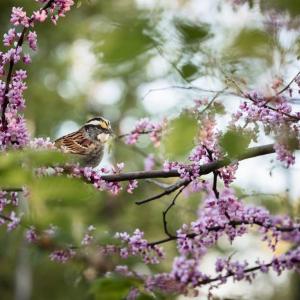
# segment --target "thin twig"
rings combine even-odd
[[[271,106],[267,105],[267,103],[271,100],[269,99],[266,103],[261,106],[263,107],[281,114],[291,119],[295,122],[298,122],[300,119],[300,118],[295,115],[292,115],[288,113],[282,112],[284,111],[279,111],[275,108]],[[255,104],[258,104],[256,100],[252,98],[250,94],[245,93],[239,86],[236,82],[236,81],[231,78],[227,77],[226,76],[227,80],[228,80],[232,82],[235,86],[241,95],[245,98],[249,100]]]
[[[219,199],[219,193],[217,187],[217,183],[219,172],[215,170],[214,172],[213,170],[213,187],[212,189],[214,193],[216,198]],[[208,154],[208,157],[212,163],[213,161],[213,151],[209,149],[209,148],[204,145],[204,147],[206,150]]]
[[[218,94],[224,93],[224,90],[219,90],[221,91],[206,89],[195,86],[186,86],[173,85],[169,86],[160,88],[154,88],[147,91],[142,98],[143,101],[149,94],[150,94],[154,92],[158,92],[167,90],[176,89],[189,90],[201,92],[210,93],[220,93]]]
[[[220,95],[224,93],[228,88],[229,87],[224,88],[223,90],[216,92],[215,96],[214,96],[211,100],[206,106],[200,113],[201,114],[203,114],[206,110],[210,108],[210,107],[213,103],[219,96]]]
[[[123,134],[115,137],[118,139],[121,139],[125,137],[129,136],[133,133],[125,133],[127,134]],[[150,129],[149,131],[139,132],[140,135],[147,134],[151,133],[152,132]]]
[[[2,214],[0,214],[0,218],[6,221],[13,222],[13,220],[9,217]]]
[[[170,185],[159,181],[154,179],[146,179],[145,181],[149,182],[150,183],[154,184],[160,188],[164,190],[167,190],[170,186]]]
[[[217,185],[218,173],[219,172],[215,171],[213,173],[213,191],[215,195],[216,198],[219,199],[219,192],[217,188]]]
[[[276,92],[276,96],[278,96],[283,93],[287,90],[289,89],[293,82],[297,79],[300,74],[300,70],[292,79],[288,84],[277,93]]]
[[[148,203],[155,200],[163,197],[172,193],[177,190],[183,186],[185,187],[189,182],[190,181],[186,180],[180,179],[182,180],[179,180],[174,184],[165,189],[165,191],[156,195],[151,197],[144,200],[139,201],[135,202],[137,205],[141,205],[147,203]]]
[[[177,199],[182,192],[186,187],[186,185],[185,185],[178,191],[173,199],[166,209],[167,210],[164,210],[162,214],[163,218],[163,223],[164,231],[167,236],[171,238],[174,237],[169,231],[167,224],[167,215],[170,209],[174,206],[175,206],[176,202]]]

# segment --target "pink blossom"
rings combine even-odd
[[[51,261],[54,261],[60,263],[65,263],[75,256],[76,254],[75,250],[70,248],[65,249],[57,250],[56,250],[52,252],[49,256]]]
[[[26,64],[30,64],[31,62],[31,58],[29,54],[25,54],[24,56],[23,54],[23,62]]]
[[[92,233],[95,229],[96,228],[92,225],[91,224],[88,228],[87,232],[85,233],[83,238],[81,242],[81,245],[86,246],[91,244],[94,239],[94,235],[93,237]]]
[[[35,243],[38,239],[38,237],[35,227],[32,226],[26,231],[25,236],[28,243]]]
[[[166,125],[166,121],[164,119],[162,122],[156,123],[152,122],[147,118],[143,118],[136,123],[135,127],[128,136],[126,136],[125,142],[128,144],[136,144],[141,134],[149,134],[151,140],[156,147],[159,146],[162,133],[163,130]]]
[[[29,147],[36,150],[47,150],[56,149],[56,148],[53,142],[52,143],[49,137],[47,138],[35,138],[29,141]]]
[[[149,171],[153,170],[153,169],[155,165],[154,156],[153,154],[149,154],[144,161],[144,169],[145,171]]]
[[[7,194],[7,192],[5,191],[0,190],[0,212],[2,212],[8,203]]]
[[[138,181],[136,180],[130,180],[127,187],[127,192],[131,194],[132,194],[134,189],[136,189],[138,186]]]
[[[13,25],[17,26],[18,25],[22,25],[25,27],[29,27],[29,19],[26,15],[26,12],[22,10],[24,9],[20,7],[13,7],[10,21]]]
[[[137,228],[131,236],[126,232],[120,233],[116,233],[115,237],[120,240],[121,240],[123,245],[127,245],[127,247],[121,248],[119,253],[122,258],[126,258],[130,255],[131,256],[141,256],[145,264],[158,264],[161,259],[164,258],[164,253],[162,248],[156,245],[152,247],[144,238],[144,233]]]
[[[6,33],[4,34],[3,43],[6,46],[11,46],[13,43],[16,37],[16,32],[14,28],[10,29],[9,29],[8,33]]]
[[[48,15],[46,10],[38,10],[40,11],[35,11],[33,14],[34,20],[40,22],[44,22],[47,18]]]
[[[288,168],[289,166],[294,164],[295,162],[295,157],[293,153],[289,150],[288,150],[286,146],[282,144],[276,143],[274,146],[275,152],[276,150],[277,158],[277,159],[285,163],[285,164]]]
[[[37,51],[37,35],[35,31],[29,31],[29,34],[28,32],[27,38],[29,45],[30,48],[35,51],[36,49]]]
[[[17,228],[17,227],[20,223],[21,220],[20,217],[17,217],[15,212],[13,211],[12,211],[9,216],[10,221],[7,224],[7,231],[9,232]]]

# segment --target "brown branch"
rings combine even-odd
[[[278,96],[283,93],[287,90],[289,89],[289,88],[295,80],[299,77],[300,73],[300,70],[292,79],[288,84],[277,93],[276,92],[276,96]]]
[[[261,106],[263,107],[281,114],[291,119],[291,121],[296,122],[300,121],[300,118],[295,115],[291,115],[291,114],[280,111],[279,111],[275,108],[267,104],[273,99],[274,99],[274,95],[273,97],[271,97]],[[248,94],[243,91],[235,81],[231,78],[229,78],[225,75],[227,79],[228,80],[232,82],[235,86],[240,94],[245,98],[249,100],[255,104],[258,104],[256,100],[251,97],[252,96]],[[293,81],[290,83],[291,84]],[[300,75],[300,72],[299,73]]]
[[[270,154],[275,152],[274,148],[274,144],[270,144],[266,145],[250,148],[243,154],[237,157],[238,158],[234,161],[228,157],[220,160],[205,164],[200,167],[200,172],[199,176],[202,175],[206,175],[212,172],[221,168],[229,165],[234,162],[259,156]],[[180,174],[175,170],[166,171],[162,170],[153,170],[151,171],[140,171],[124,173],[117,174],[105,175],[101,176],[101,179],[105,180],[109,182],[118,182],[132,180],[137,179],[160,178],[165,178],[180,177]]]
[[[169,232],[169,230],[167,224],[167,215],[170,209],[174,206],[175,206],[176,202],[177,199],[184,189],[185,189],[186,185],[179,190],[171,202],[166,209],[167,210],[164,210],[162,214],[163,218],[163,225],[165,234],[170,238],[176,237]]]
[[[217,187],[217,183],[219,172],[217,171],[213,171],[213,185],[212,189],[214,193],[216,198],[219,199],[219,193]],[[204,145],[205,148],[208,154],[208,156],[211,162],[213,162],[213,153],[209,148]]]
[[[0,218],[6,221],[12,222],[13,220],[9,217],[2,214],[0,214]]]
[[[199,281],[198,284],[201,285],[212,283],[218,281],[224,282],[223,281],[223,280],[234,276],[235,274],[229,271],[226,275],[221,276],[217,276],[213,278],[209,278]],[[261,269],[262,266],[256,266],[244,270],[243,273],[251,273]],[[263,265],[263,266],[268,268],[272,266],[273,262],[273,260],[268,263]],[[300,260],[299,260],[295,258],[295,259],[292,261],[298,264],[300,263]],[[282,262],[286,262],[284,259]]]
[[[199,114],[203,114],[206,110],[208,110],[213,103],[219,96],[219,95],[224,94],[224,93],[228,88],[229,87],[225,87],[223,90],[216,92],[215,96],[211,99],[209,103],[201,110]]]
[[[226,279],[235,275],[235,274],[230,272],[223,276],[217,276],[213,278],[209,278],[202,280],[198,282],[199,285],[203,285],[211,283],[218,281],[222,281],[222,280]],[[260,267],[262,266],[255,266],[257,267],[252,267],[244,270],[243,273],[249,273],[254,272],[262,268]],[[271,266],[273,262],[271,262],[267,264],[264,264],[265,267],[269,267]]]
[[[133,133],[125,133],[127,134],[123,134],[115,137],[118,139],[121,139],[125,137],[129,136]],[[147,131],[139,132],[140,135],[147,134],[151,133],[152,131],[153,130],[149,130]]]
[[[0,191],[11,192],[23,192],[24,190],[25,189],[19,187],[15,187],[7,188],[5,187],[1,188],[0,186]]]
[[[1,109],[2,110],[1,114],[1,118],[2,130],[5,131],[7,130],[7,121],[5,116],[5,112],[9,103],[8,95],[7,95],[9,91],[9,86],[12,78],[13,70],[15,64],[13,58],[10,59],[10,60],[8,72],[6,80],[5,87],[4,97]],[[23,45],[24,39],[29,27],[24,27],[19,38],[16,47],[15,45],[15,50],[16,50]],[[47,10],[51,6],[54,1],[55,0],[49,0],[45,5],[45,6],[40,9],[40,11]],[[32,22],[34,17],[33,16],[29,19],[29,23],[31,23]]]
[[[150,93],[174,89],[190,90],[195,91],[207,93],[216,93],[221,94],[221,93],[225,94],[225,90],[218,90],[220,91],[214,90],[206,89],[195,86],[184,86],[173,85],[169,86],[160,88],[155,88],[148,90],[142,98],[144,100]]]
[[[217,185],[218,173],[219,172],[215,171],[213,173],[213,187],[212,189],[214,193],[216,198],[219,199],[219,192],[217,188]]]
[[[258,221],[255,221],[251,223],[247,221],[230,221],[226,224],[234,227],[244,225],[255,225],[269,229],[273,227],[272,225],[267,226],[262,223]],[[161,244],[176,240],[182,238],[182,237],[177,236],[173,236],[171,237],[166,238],[147,244],[151,247]],[[300,225],[296,227],[278,227],[280,226],[275,227],[276,230],[282,232],[291,232],[296,230],[300,231]],[[224,230],[226,226],[214,226],[212,227],[207,227],[206,230],[209,231],[215,231]],[[192,239],[199,235],[195,233],[191,233],[186,235],[186,237]]]

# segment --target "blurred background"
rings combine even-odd
[[[171,123],[172,130],[163,139],[160,147],[156,148],[144,136],[135,148],[116,141],[103,164],[125,163],[125,171],[143,170],[146,154],[154,154],[159,169],[164,158],[185,161],[194,145],[196,122],[186,114],[180,114],[183,108],[191,107],[196,99],[211,99],[217,90],[224,89],[227,75],[246,83],[248,88],[258,89],[267,93],[273,80],[282,76],[287,83],[299,70],[300,40],[299,22],[300,4],[296,0],[234,1],[206,0],[76,0],[76,7],[54,26],[48,23],[39,24],[35,29],[38,34],[38,50],[33,56],[33,62],[29,67],[28,88],[25,94],[27,105],[25,113],[32,136],[56,138],[79,128],[88,118],[99,115],[109,119],[117,133],[127,133],[133,128],[135,121],[143,117],[159,121],[165,117],[174,119]],[[104,245],[116,231],[132,231],[137,227],[145,231],[149,240],[157,240],[163,236],[161,213],[168,203],[168,198],[143,206],[135,206],[133,201],[145,198],[160,190],[150,182],[141,182],[133,196],[123,193],[116,197],[104,192],[97,192],[92,187],[64,178],[49,178],[29,183],[29,200],[22,206],[28,223],[44,230],[51,224],[58,227],[55,246],[79,243],[87,227],[92,223],[96,228],[97,240]],[[102,276],[121,262],[116,258],[104,258],[95,250],[89,249],[82,259],[59,265],[50,261],[48,255],[52,246],[46,243],[38,247],[28,246],[24,240],[24,233],[21,227],[15,234],[7,234],[4,228],[0,233],[0,299],[31,299],[122,299],[129,287],[122,280],[108,281]],[[300,189],[297,176],[300,163],[287,171],[274,161],[274,157],[268,156],[242,162],[234,185],[246,201],[263,205],[275,213],[289,213],[298,216]],[[229,299],[300,299],[299,275],[285,274],[279,278],[271,274],[258,277],[253,285],[245,283],[230,283],[216,292],[217,297]],[[233,251],[236,259],[261,257],[266,260],[273,255],[254,233],[251,237],[237,239],[232,245],[222,239],[203,261],[204,270],[210,270],[217,255],[230,255]],[[187,199],[183,196],[169,216],[172,229],[176,230],[180,224],[194,220],[201,195],[192,193]],[[0,28],[3,35],[9,28],[9,17],[12,6],[24,6],[28,13],[38,7],[34,0],[0,0]],[[152,270],[169,271],[172,257],[176,254],[175,244],[166,245],[168,260]],[[223,95],[219,97],[227,112],[234,111],[240,101],[237,97]],[[136,260],[125,261],[136,270],[146,273],[151,271]],[[218,124],[221,131],[226,125],[226,116],[219,112]],[[260,136],[259,145],[272,141],[270,137]],[[281,244],[278,251],[285,251],[290,245]],[[160,299],[176,299],[172,296],[166,297],[162,295]],[[148,295],[140,299],[154,299]],[[201,299],[205,299],[205,288]]]

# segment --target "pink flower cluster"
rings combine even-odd
[[[140,120],[136,123],[135,128],[131,131],[129,135],[126,135],[125,143],[130,144],[136,144],[141,134],[149,134],[150,138],[154,145],[154,146],[158,147],[160,145],[160,141],[162,134],[162,132],[166,125],[166,119],[161,122],[157,123],[152,122],[147,118],[145,118]]]
[[[237,122],[243,118],[247,124],[253,124],[255,129],[253,129],[257,134],[259,129],[256,124],[261,123],[263,126],[266,135],[272,135],[277,141],[275,148],[277,155],[277,159],[285,163],[287,167],[294,164],[295,160],[293,152],[290,148],[288,136],[294,138],[298,144],[295,148],[299,145],[300,134],[299,130],[300,112],[292,112],[292,107],[287,97],[280,95],[269,98],[257,93],[250,93],[246,96],[252,101],[248,102],[244,101],[240,106],[238,111],[233,115],[232,122],[232,127]]]
[[[173,262],[172,270],[168,273],[162,273],[143,277],[146,290],[153,291],[159,290],[168,293],[193,293],[197,296],[197,288],[205,284],[213,282],[219,285],[227,282],[227,278],[231,277],[237,281],[245,280],[251,282],[255,277],[257,272],[267,273],[272,268],[279,276],[282,271],[291,269],[300,270],[300,249],[297,248],[277,257],[275,257],[268,263],[257,261],[255,266],[250,266],[247,261],[233,261],[229,259],[218,258],[215,263],[215,274],[206,274],[200,271],[201,259],[207,252],[209,247],[215,245],[220,237],[226,235],[231,242],[237,237],[243,235],[248,232],[248,227],[257,226],[259,231],[263,235],[262,239],[267,240],[270,247],[275,250],[276,243],[280,240],[287,240],[295,243],[299,243],[300,237],[300,226],[287,217],[278,216],[274,217],[264,208],[249,206],[245,205],[235,197],[233,191],[229,189],[225,189],[220,195],[220,199],[216,199],[213,193],[209,194],[200,208],[198,219],[189,225],[184,225],[177,233],[177,245],[180,256],[176,257]],[[143,234],[138,230],[133,236],[133,241],[127,233],[118,234],[118,237],[134,247],[134,256],[139,250],[147,247],[147,243],[143,238]],[[125,276],[138,276],[126,268]],[[131,255],[130,250],[126,249],[124,252],[125,257]]]
[[[41,22],[45,20],[49,14],[55,23],[59,16],[64,16],[64,13],[70,10],[70,7],[74,4],[72,0],[50,0],[46,1],[42,0],[38,2],[45,3],[44,7],[36,11],[29,17],[22,7],[13,7],[10,20],[11,24],[15,27],[9,29],[7,33],[4,34],[3,43],[5,47],[12,47],[5,52],[0,52],[0,77],[7,75],[6,80],[0,80],[0,104],[2,112],[0,130],[0,149],[5,150],[9,148],[22,148],[28,143],[29,138],[25,120],[21,113],[25,107],[25,101],[23,97],[23,93],[26,88],[25,80],[27,76],[26,72],[21,69],[14,71],[14,65],[22,59],[25,64],[31,63],[30,55],[23,53],[23,44],[27,42],[30,49],[37,50],[37,35],[35,31],[29,30],[30,27],[34,27],[35,22]],[[18,27],[23,27],[20,31]]]
[[[95,227],[92,225],[91,224],[88,228],[86,233],[85,233],[83,238],[81,242],[81,245],[86,246],[90,245],[94,239],[93,232],[95,231]]]
[[[18,216],[15,210],[18,207],[19,203],[19,193],[17,192],[8,192],[1,190],[0,191],[0,225],[4,225],[5,224],[7,228],[8,233],[9,232],[17,228],[20,223],[21,219],[21,215]]]
[[[76,177],[81,177],[85,180],[93,184],[95,188],[99,189],[100,190],[105,190],[109,191],[113,194],[116,195],[120,192],[122,188],[119,182],[110,182],[103,180],[101,176],[104,174],[116,174],[120,173],[124,166],[124,165],[125,164],[121,163],[119,164],[118,164],[110,170],[106,168],[101,168],[100,171],[94,170],[93,168],[89,167],[81,168],[83,167],[73,167],[72,166],[70,175]]]
[[[71,259],[76,255],[76,251],[74,249],[70,248],[65,248],[67,249],[62,249],[53,251],[49,256],[51,261],[57,262],[60,263],[65,263]]]
[[[247,226],[258,225],[262,234],[262,239],[267,241],[272,250],[275,250],[276,244],[280,239],[298,241],[300,237],[299,225],[286,216],[282,217],[272,217],[266,209],[253,206],[247,206],[238,200],[231,189],[225,188],[220,195],[218,200],[212,191],[205,200],[203,205],[199,210],[199,218],[189,225],[185,225],[177,232],[178,240],[178,248],[180,255],[190,255],[198,258],[205,254],[208,248],[216,243],[220,236],[225,235],[232,241],[237,237],[247,233]]]
[[[125,247],[120,248],[119,253],[122,258],[127,258],[130,256],[141,256],[145,264],[158,264],[163,257],[164,259],[164,253],[161,247],[157,246],[158,245],[153,246],[149,245],[148,241],[144,239],[144,233],[137,228],[131,236],[126,232],[116,233],[115,237],[120,240],[121,240]]]
[[[286,145],[281,144],[277,143],[274,146],[274,148],[276,152],[277,158],[278,160],[283,162],[286,166],[287,167],[294,164],[295,162],[295,157],[294,153],[287,149]]]
[[[6,110],[5,115],[7,122],[6,128],[4,131],[3,124],[2,125],[0,133],[0,149],[4,151],[8,147],[18,148],[23,147],[28,143],[29,139],[25,122],[25,120],[22,115],[19,114],[19,111],[24,109],[25,105],[23,94],[26,88],[26,85],[24,81],[27,76],[26,72],[22,70],[17,70],[13,76],[7,92],[6,91],[6,86],[3,81],[0,80],[0,103],[3,109],[6,94],[9,104]]]

